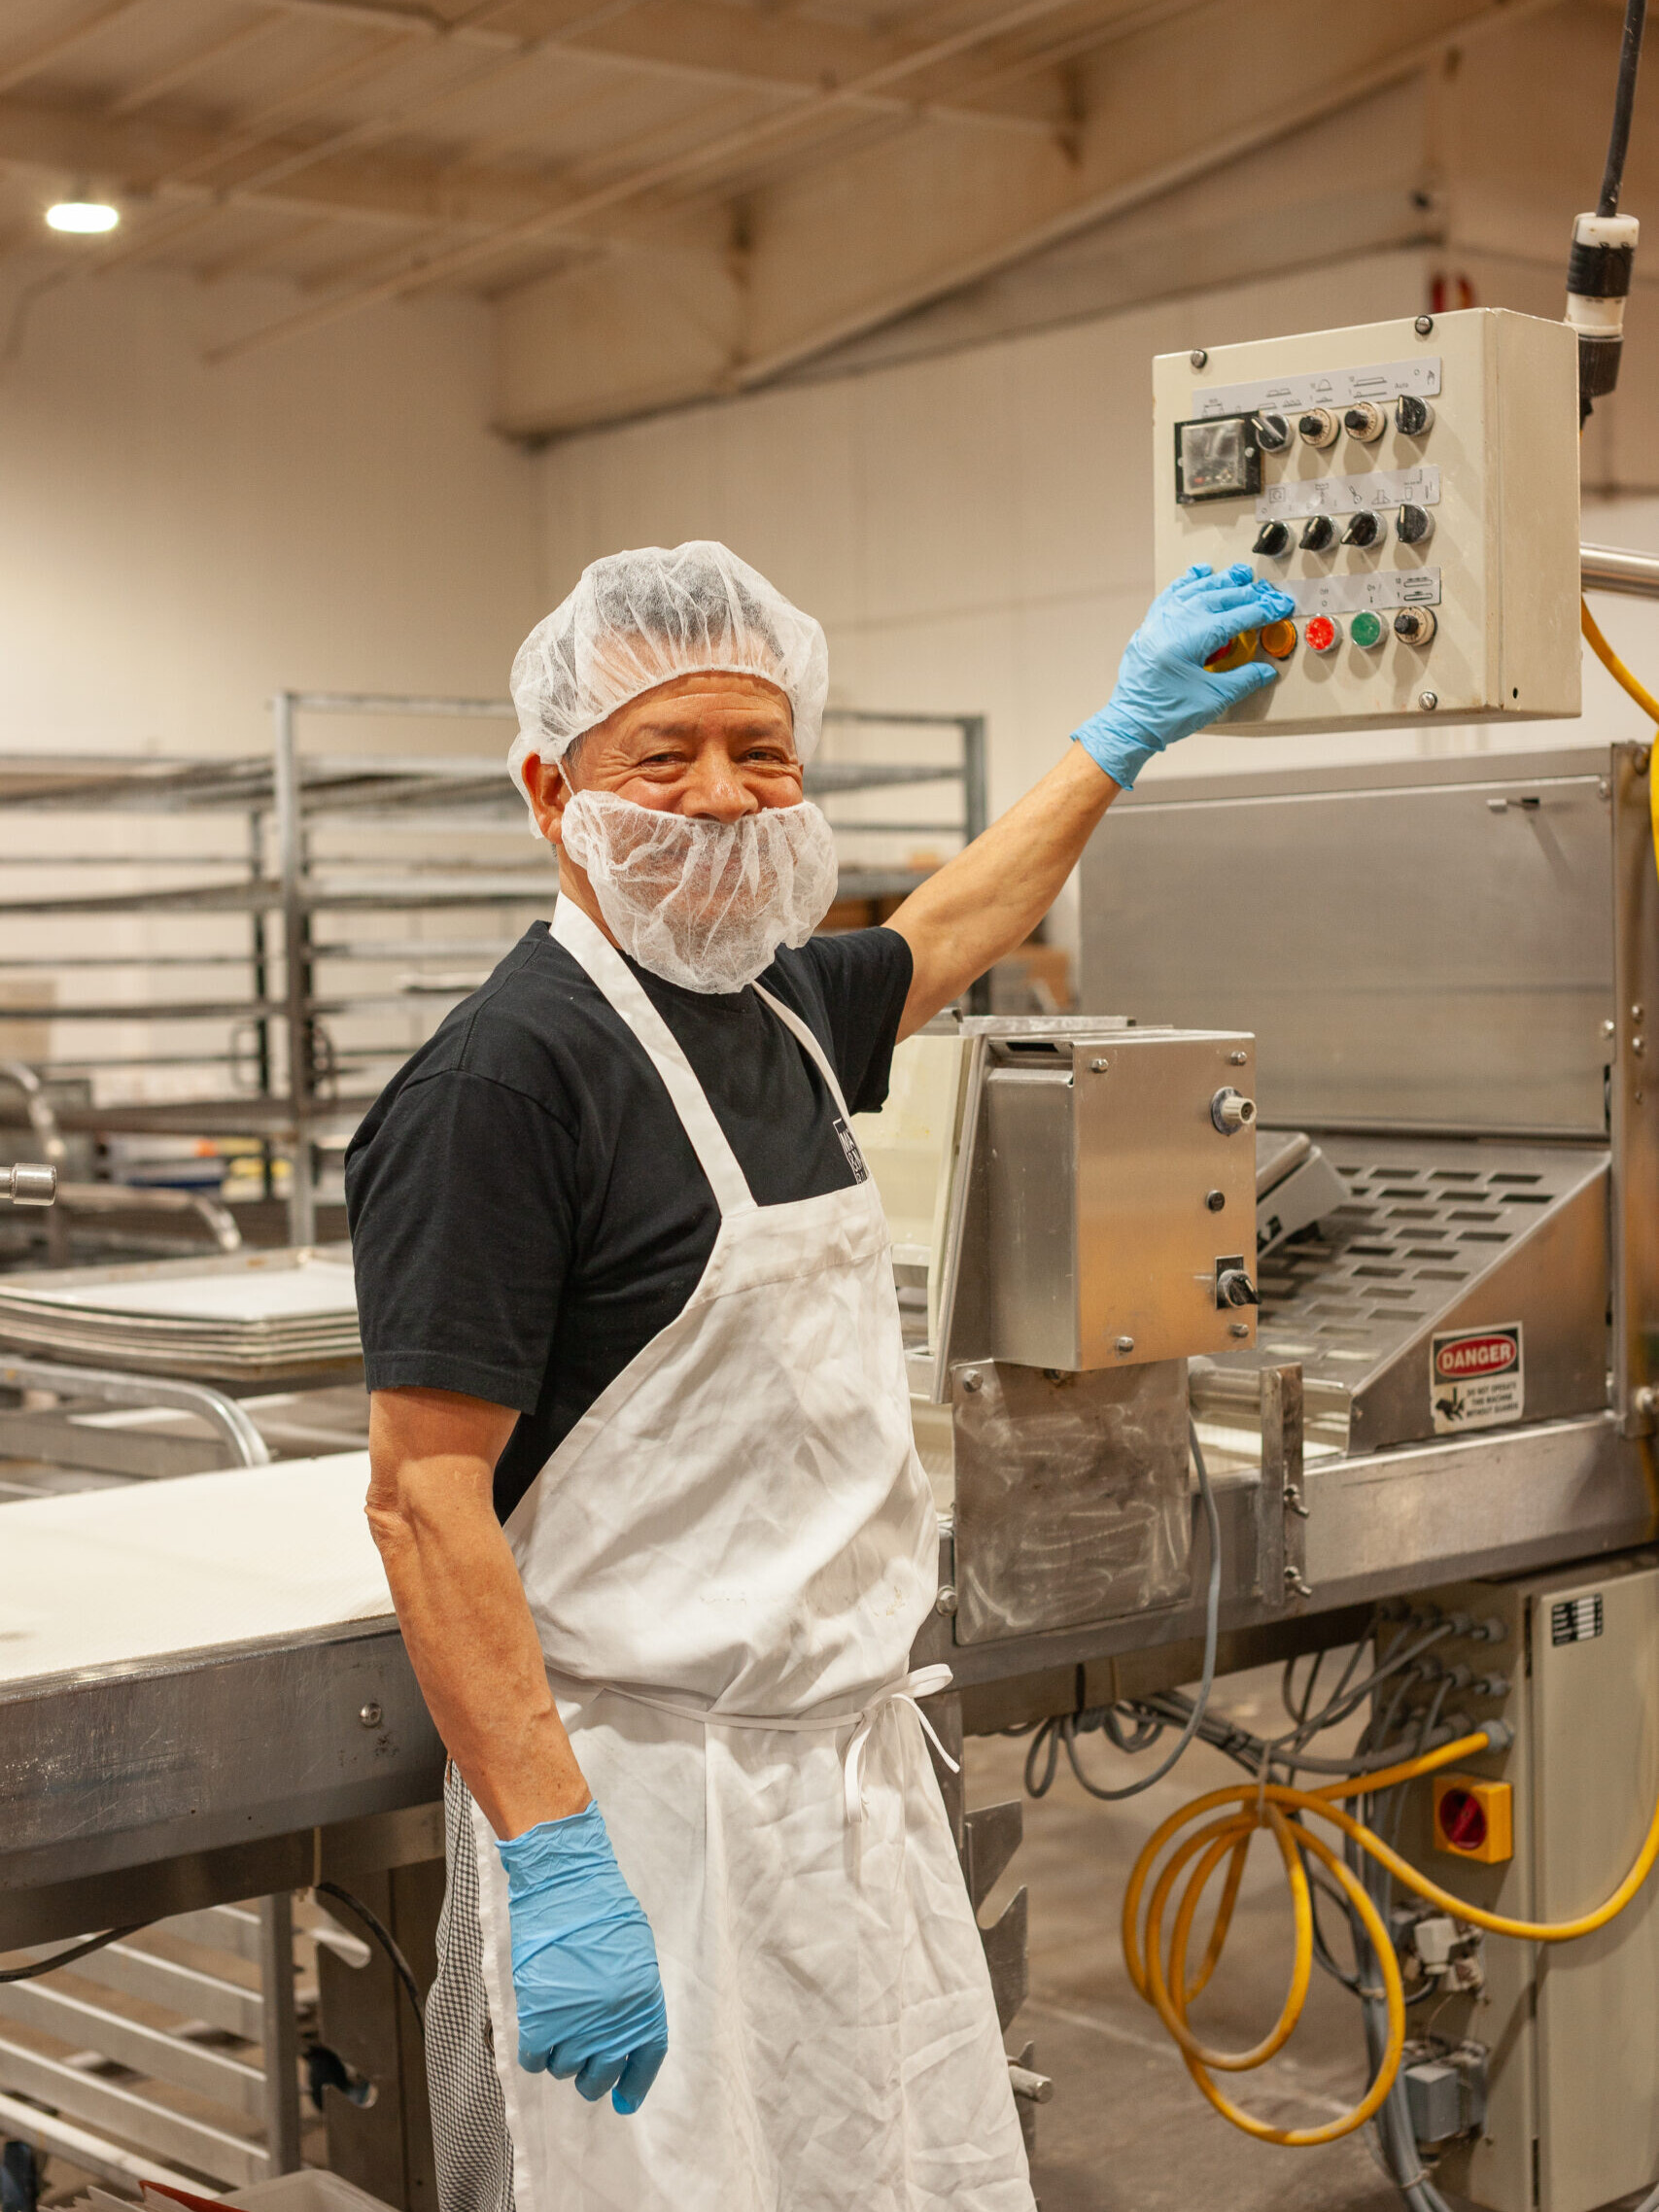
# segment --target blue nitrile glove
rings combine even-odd
[[[644,1912],[622,1877],[597,1803],[577,1815],[541,1823],[498,1847],[508,1877],[512,1966],[519,2025],[519,2065],[531,2073],[544,2068],[561,2080],[573,2077],[580,2095],[595,2102],[608,2091],[618,2114],[638,2111],[668,2054],[666,2011],[653,1937]]]
[[[1255,660],[1227,673],[1209,672],[1201,664],[1242,631],[1292,615],[1295,602],[1266,580],[1257,581],[1248,564],[1238,563],[1217,575],[1205,564],[1192,567],[1156,598],[1125,650],[1110,702],[1072,734],[1093,759],[1122,788],[1130,789],[1142,766],[1169,743],[1202,729],[1237,701],[1277,679],[1272,663]]]

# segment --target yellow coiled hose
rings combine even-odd
[[[1378,2111],[1394,2084],[1405,2042],[1405,1999],[1394,1945],[1373,1899],[1338,1853],[1303,1823],[1309,1815],[1330,1823],[1417,1895],[1462,1921],[1518,1940],[1554,1943],[1587,1934],[1609,1922],[1639,1891],[1659,1856],[1659,1802],[1636,1860],[1616,1889],[1594,1912],[1558,1923],[1520,1921],[1480,1909],[1437,1886],[1341,1807],[1339,1800],[1391,1788],[1503,1744],[1508,1735],[1482,1729],[1396,1766],[1306,1791],[1279,1783],[1245,1783],[1206,1794],[1170,1816],[1148,1841],[1137,1860],[1125,1891],[1122,1927],[1125,1964],[1138,1994],[1156,2009],[1199,2089],[1221,2114],[1258,2140],[1298,2148],[1328,2143],[1359,2128]],[[1211,2075],[1258,2068],[1283,2048],[1298,2023],[1314,1963],[1313,1910],[1303,1852],[1310,1852],[1336,1881],[1364,1923],[1382,1975],[1389,2022],[1384,2056],[1366,2093],[1346,2115],[1319,2126],[1285,2129],[1258,2121],[1225,2096]],[[1280,2020],[1264,2039],[1245,2053],[1215,2052],[1188,2025],[1188,2008],[1210,1980],[1222,1956],[1253,1836],[1265,1827],[1278,1845],[1292,1900],[1296,1956]],[[1205,1954],[1190,1979],[1187,1962],[1192,1928],[1205,1891],[1223,1863],[1227,1868]],[[1192,1867],[1165,1945],[1164,1918],[1176,1883]],[[1153,1883],[1160,1853],[1186,1828],[1228,1807],[1175,1846]],[[1142,1900],[1152,1883],[1143,1921]]]

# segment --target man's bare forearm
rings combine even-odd
[[[376,1392],[371,1400],[369,1523],[382,1557],[407,1650],[438,1733],[493,1828],[502,1840],[582,1810],[590,1797],[548,1686],[542,1654],[516,1567],[492,1504],[493,1470],[517,1417],[511,1411],[454,1394],[432,1391]]]
[[[1078,744],[1074,746],[1020,801],[900,905],[887,925],[906,938],[913,954],[913,979],[898,1034],[910,1035],[1000,958],[1022,943],[1051,906],[1120,788]]]

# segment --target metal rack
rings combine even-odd
[[[100,1044],[63,1056],[14,1054],[27,1098],[0,1089],[0,1112],[14,1122],[48,1103],[63,1140],[121,1134],[257,1140],[263,1149],[265,1193],[288,1159],[288,1231],[296,1245],[316,1239],[319,1162],[336,1160],[380,1086],[454,1004],[481,981],[557,888],[544,847],[527,847],[522,803],[492,757],[430,755],[407,733],[432,721],[511,721],[508,701],[289,691],[274,699],[271,755],[196,758],[0,755],[0,824],[73,819],[75,846],[0,849],[0,880],[33,879],[0,896],[0,1055],[23,1025],[73,1024]],[[826,716],[846,754],[813,762],[806,788],[824,803],[931,784],[959,788],[957,809],[838,820],[861,850],[842,870],[842,899],[903,897],[940,855],[882,856],[895,839],[970,840],[985,825],[985,718],[832,708]],[[348,717],[404,726],[396,748],[341,753],[302,743],[306,724]],[[930,733],[935,758],[868,757],[882,729]],[[190,836],[163,843],[147,828],[151,819],[190,823]],[[64,1001],[46,994],[46,978],[92,985]],[[118,985],[131,974],[152,987],[128,999]],[[93,867],[104,881],[89,892],[75,881]],[[146,834],[120,838],[136,817]]]

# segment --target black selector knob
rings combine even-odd
[[[1429,401],[1414,396],[1402,395],[1397,398],[1395,406],[1396,429],[1403,435],[1419,438],[1427,433],[1434,422],[1434,409]]]
[[[1434,529],[1434,518],[1430,509],[1418,504],[1406,503],[1400,508],[1396,522],[1397,536],[1401,543],[1412,545],[1424,543],[1432,536]]]
[[[1362,442],[1371,442],[1380,437],[1386,426],[1387,419],[1383,407],[1369,400],[1355,403],[1346,409],[1343,416],[1343,426],[1350,435]]]
[[[1280,413],[1266,412],[1256,416],[1254,426],[1258,445],[1263,453],[1277,453],[1286,450],[1290,444],[1292,435],[1291,427],[1286,417]]]
[[[1217,1306],[1224,1309],[1259,1304],[1257,1289],[1248,1273],[1240,1267],[1220,1271],[1216,1283]]]
[[[1304,524],[1298,540],[1301,550],[1323,552],[1331,546],[1335,538],[1335,527],[1330,515],[1317,514],[1308,518]]]
[[[1395,615],[1393,626],[1396,635],[1404,642],[1415,645],[1426,645],[1434,636],[1438,624],[1433,608],[1426,605],[1401,607]]]
[[[1253,554],[1269,557],[1278,557],[1288,551],[1291,540],[1291,532],[1285,523],[1269,519],[1262,525],[1252,547]]]
[[[1383,540],[1385,533],[1382,517],[1373,510],[1364,510],[1353,514],[1341,539],[1342,545],[1363,548],[1370,548],[1379,545]]]

